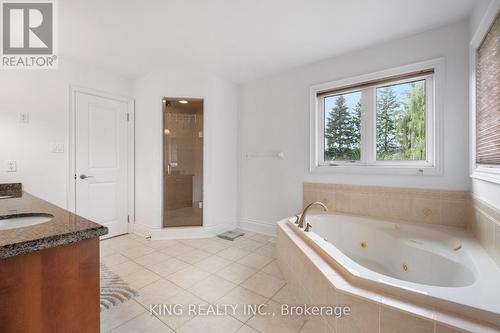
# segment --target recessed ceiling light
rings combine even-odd
[[[186,100],[179,100],[179,103],[183,104],[187,104],[189,102]]]

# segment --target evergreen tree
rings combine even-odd
[[[377,118],[376,122],[377,132],[377,159],[393,159],[393,154],[398,150],[399,146],[396,137],[397,115],[400,105],[394,92],[391,86],[381,88],[380,92],[377,88]]]
[[[357,144],[358,142],[358,147],[361,140],[361,114],[362,106],[360,101],[356,105],[354,110],[352,114],[352,121],[354,125],[355,132],[353,134],[353,141],[354,139]]]
[[[335,104],[328,116],[326,124],[325,139],[326,139],[325,156],[325,160],[352,160],[359,159],[359,121],[356,120],[356,116],[351,113],[346,103],[346,99],[343,95],[339,95],[335,100]]]
[[[397,125],[399,134],[397,138],[401,148],[402,159],[409,160],[423,160],[426,156],[425,147],[426,149],[425,128],[425,83],[422,81],[412,83],[411,88],[408,92],[406,98],[406,102],[403,109],[403,115],[399,120]]]

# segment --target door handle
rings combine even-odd
[[[84,174],[82,174],[79,176],[81,177],[79,178],[83,180],[89,178],[93,178],[93,176],[88,176]]]

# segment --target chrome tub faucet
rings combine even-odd
[[[308,223],[305,221],[306,215],[310,207],[317,205],[321,206],[326,213],[328,210],[327,206],[323,203],[318,201],[319,202],[314,202],[306,206],[302,212],[300,218],[297,217],[295,224],[297,224],[299,228],[304,228],[304,223],[306,223],[305,230],[303,231],[308,232],[311,230],[312,226]]]

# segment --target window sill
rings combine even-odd
[[[471,178],[485,181],[497,184],[500,184],[500,169],[499,167],[498,171],[486,171],[478,169],[475,169],[470,176]]]
[[[319,174],[331,174],[335,173],[354,174],[381,175],[399,175],[422,176],[437,176],[442,175],[442,171],[437,166],[424,166],[420,167],[416,166],[408,166],[364,165],[357,165],[353,165],[317,166],[312,166],[309,172]]]

